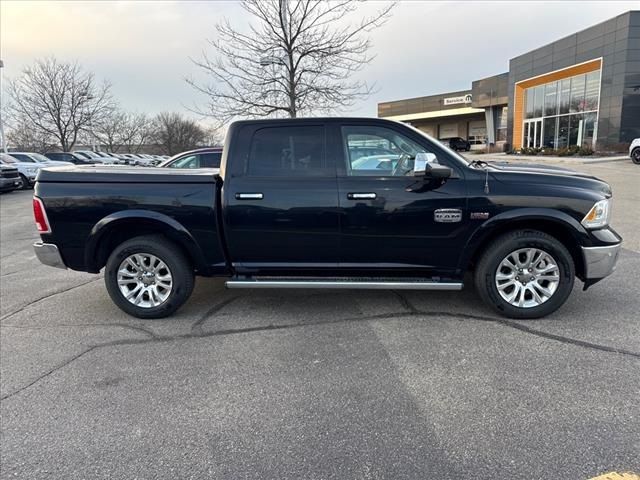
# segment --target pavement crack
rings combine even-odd
[[[405,294],[397,290],[392,290],[392,293],[398,297],[402,306],[407,310],[410,312],[414,313],[418,313],[418,309],[414,306],[406,296]]]
[[[64,289],[58,290],[46,295],[40,297],[35,299],[26,304],[11,312],[7,313],[0,317],[0,321],[3,321],[21,312],[27,308],[40,302],[48,299],[54,296],[88,285],[97,281],[101,280],[101,278],[97,278],[81,284],[72,286]]]
[[[418,310],[414,306],[412,311],[395,312],[342,319],[313,321],[284,324],[273,324],[251,327],[223,329],[209,332],[202,332],[202,324],[214,314],[239,297],[232,297],[212,307],[206,312],[193,324],[191,333],[171,336],[154,336],[154,338],[121,340],[94,345],[64,362],[22,387],[0,398],[3,401],[20,393],[90,352],[103,348],[118,346],[135,345],[143,345],[181,340],[202,339],[212,337],[271,331],[285,330],[303,327],[344,323],[373,321],[380,320],[393,320],[402,318],[437,317],[453,318],[462,321],[470,319],[496,323],[526,333],[562,343],[589,349],[619,354],[636,358],[640,358],[640,353],[608,346],[597,344],[537,330],[513,321],[496,317],[453,312],[431,311]],[[408,301],[402,306],[412,305]]]
[[[76,360],[80,358],[86,354],[98,348],[98,346],[93,346],[86,349],[80,353],[68,359],[27,384],[12,392],[0,397],[0,400],[3,401],[12,397],[24,391],[52,374],[57,371],[67,366]]]
[[[10,324],[4,324],[0,326],[0,328],[12,328],[28,330],[39,330],[61,328],[59,327],[68,328],[83,328],[106,327],[114,327],[126,329],[145,334],[146,335],[152,338],[157,338],[159,336],[152,331],[142,327],[130,325],[115,322],[113,323],[103,323],[81,324],[63,324],[40,326],[29,326]]]
[[[505,319],[493,319],[492,321],[505,325],[523,332],[544,338],[554,340],[566,344],[607,352],[620,354],[640,358],[640,353],[635,352],[625,349],[617,348],[585,341],[551,333],[531,328],[525,325]]]
[[[205,321],[234,301],[240,297],[234,296],[219,303],[213,306],[201,315],[199,319],[194,322],[191,327],[191,334],[197,336],[202,336],[204,332],[202,328]]]

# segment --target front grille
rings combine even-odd
[[[0,175],[3,178],[18,178],[19,176],[18,170],[16,169],[10,168],[12,169],[2,169]]]

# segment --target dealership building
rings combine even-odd
[[[509,72],[473,81],[469,90],[451,92],[378,104],[378,116],[407,122],[436,138],[442,139],[461,137],[469,141],[472,149],[484,148],[488,145],[517,149],[524,147],[559,148],[575,145],[586,146],[602,150],[619,150],[640,136],[640,11],[631,11],[509,60]]]

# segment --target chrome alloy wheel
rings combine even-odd
[[[162,260],[155,256],[147,253],[136,253],[125,258],[118,268],[117,279],[118,286],[124,298],[134,305],[145,308],[157,307],[166,301],[172,290],[173,282],[171,273],[168,267]]]
[[[535,248],[525,248],[511,252],[500,262],[495,275],[495,284],[500,295],[505,301],[514,306],[522,308],[529,308],[536,307],[544,303],[552,297],[559,285],[560,273],[558,265],[554,258],[545,251]]]

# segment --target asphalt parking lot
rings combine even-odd
[[[37,239],[31,215],[31,191],[16,192],[0,196],[1,263],[0,355],[2,431],[1,478],[142,478],[376,479],[380,478],[473,479],[586,479],[611,471],[640,471],[640,301],[637,296],[640,267],[640,169],[629,161],[574,166],[611,182],[614,190],[613,226],[626,239],[616,273],[584,293],[580,281],[566,306],[544,320],[514,321],[499,318],[481,304],[470,284],[463,292],[299,291],[226,291],[221,280],[199,279],[193,297],[177,315],[167,320],[143,321],[128,317],[111,303],[100,276],[43,267],[36,260],[30,244]]]

